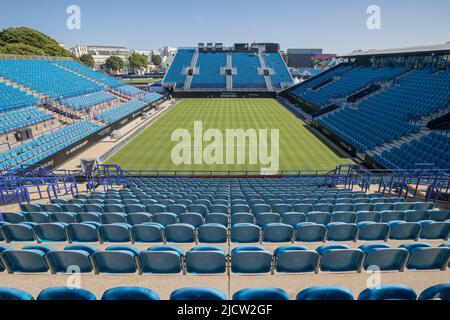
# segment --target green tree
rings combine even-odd
[[[135,68],[140,70],[143,69],[147,68],[148,64],[148,60],[146,56],[144,54],[134,53],[132,54],[131,54],[128,60],[129,60],[129,64],[131,68]]]
[[[70,57],[75,58],[70,52],[60,45],[57,41],[38,31],[30,28],[22,27],[17,28],[6,28],[0,32],[0,43],[4,43],[3,48],[8,47],[8,45],[16,45],[3,50],[1,51],[14,52],[22,52],[15,54],[38,55],[51,56]]]
[[[154,65],[156,66],[160,66],[162,63],[162,59],[160,55],[157,55],[155,54],[153,55],[151,60]]]
[[[4,46],[0,47],[0,52],[3,54],[26,55],[29,55],[42,56],[46,54],[40,49],[21,43],[14,43],[12,44],[8,44]]]
[[[95,62],[93,56],[89,54],[82,54],[79,59],[83,64],[92,69],[95,65]]]
[[[124,68],[125,64],[123,59],[121,57],[117,56],[110,56],[106,61],[106,68],[115,72],[119,71]]]

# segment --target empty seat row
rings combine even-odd
[[[388,284],[377,287],[368,288],[361,292],[357,298],[361,300],[450,300],[450,283],[445,283],[432,286],[426,289],[418,296],[414,289],[406,285]],[[317,286],[304,289],[296,295],[296,300],[334,300],[338,301],[343,300],[354,300],[355,298],[352,292],[348,289],[344,287],[332,286]],[[148,288],[142,287],[117,287],[106,290],[102,295],[101,300],[160,300],[160,296],[154,291]],[[65,287],[51,287],[41,291],[35,299],[40,300],[96,300],[96,296],[91,292],[85,289]],[[258,300],[262,301],[281,300],[289,300],[289,295],[284,289],[264,287],[242,289],[233,294],[232,300]],[[196,287],[179,288],[170,294],[170,300],[227,300],[227,295],[223,292],[214,288]],[[0,288],[0,300],[34,300],[33,296],[27,292],[19,289],[11,288]]]
[[[236,224],[231,227],[231,242],[240,243],[279,242],[314,242],[337,241],[377,241],[398,240],[439,239],[448,240],[450,232],[450,222],[437,222],[426,220],[419,222],[415,222],[393,221],[388,223],[362,222],[357,224],[336,222],[325,225],[311,222],[305,222],[299,223],[294,226],[280,223],[271,223],[265,224],[262,228],[257,225],[246,223],[242,223]]]
[[[324,245],[312,251],[303,246],[287,246],[276,249],[273,254],[260,246],[247,246],[234,248],[230,255],[222,248],[211,246],[194,247],[185,253],[178,248],[170,246],[156,246],[143,250],[128,246],[111,246],[102,251],[92,246],[84,245],[69,245],[63,250],[57,250],[49,246],[36,245],[26,246],[20,251],[7,246],[1,246],[1,271],[5,270],[9,273],[73,273],[92,273],[100,274],[107,273],[118,274],[127,273],[152,274],[222,274],[226,273],[247,274],[303,273],[336,272],[360,272],[364,270],[390,271],[421,270],[446,270],[450,261],[450,247],[447,242],[439,247],[433,247],[426,243],[409,243],[395,249],[385,244],[371,244],[353,248],[346,245]]]
[[[228,240],[228,232],[225,226],[218,224],[204,224],[197,229],[190,224],[181,223],[164,226],[153,222],[140,224],[132,226],[125,223],[103,224],[92,222],[67,224],[61,223],[52,223],[36,224],[32,223],[10,224],[3,224],[0,229],[0,240],[4,240],[9,243],[12,242],[31,242],[35,241],[40,242],[105,242],[124,243],[128,242],[137,243],[162,243],[166,242],[179,243],[192,243],[196,242],[207,243],[226,243]]]
[[[218,213],[209,214],[204,217],[198,213],[184,213],[178,216],[176,214],[169,212],[158,213],[152,214],[144,212],[129,213],[115,212],[108,213],[90,212],[77,213],[69,212],[60,212],[56,213],[44,212],[23,212],[19,213],[10,212],[2,214],[5,223],[22,223],[26,222],[37,223],[72,223],[95,222],[104,224],[121,223],[126,223],[133,225],[151,222],[159,223],[165,226],[170,224],[183,223],[187,223],[197,227],[205,223],[217,221],[227,227],[228,223],[228,217],[226,214]]]
[[[448,240],[450,232],[450,222],[421,221],[417,223],[413,222],[395,221],[388,223],[363,222],[358,224],[336,222],[325,225],[308,222],[299,223],[294,226],[281,223],[268,223],[262,227],[249,223],[241,223],[233,225],[230,230],[222,224],[216,223],[206,223],[196,227],[191,223],[162,224],[155,222],[144,222],[133,225],[122,223],[101,224],[97,222],[68,223],[36,223],[28,222],[16,224],[0,222],[0,241],[13,242],[99,242],[122,242],[155,243],[163,242],[184,243],[225,243],[229,240],[234,243],[287,242],[364,241],[409,240],[425,239],[430,240],[440,239]]]

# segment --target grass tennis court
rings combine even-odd
[[[184,99],[162,117],[106,161],[110,164],[117,164],[128,170],[194,170],[198,171],[209,170],[257,171],[261,170],[261,164],[250,164],[248,152],[253,149],[247,144],[247,151],[245,164],[225,164],[193,164],[185,164],[177,165],[172,160],[172,150],[180,142],[172,141],[172,133],[178,129],[188,129],[192,136],[194,136],[194,121],[202,121],[204,133],[207,129],[218,129],[225,135],[225,129],[279,129],[279,170],[324,170],[333,169],[338,165],[352,161],[337,153],[310,132],[309,127],[287,110],[274,99]],[[272,140],[269,132],[269,155]],[[204,148],[211,142],[203,142]]]

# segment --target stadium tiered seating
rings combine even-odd
[[[116,88],[115,89],[121,93],[132,97],[143,94],[145,93],[141,90],[133,86],[128,85],[124,85]]]
[[[157,102],[164,98],[164,96],[160,94],[156,93],[149,93],[140,98],[140,100],[147,104],[149,104]]]
[[[36,98],[32,95],[27,94],[26,92],[19,89],[6,84],[0,81],[0,112],[4,112],[23,107],[34,106],[37,102]]]
[[[319,274],[323,272],[360,272],[377,265],[381,272],[395,271],[408,272],[415,270],[426,270],[447,271],[450,259],[450,248],[445,246],[433,247],[426,243],[411,242],[394,249],[385,243],[369,244],[354,248],[344,244],[336,244],[322,245],[313,251],[303,246],[286,246],[277,248],[273,254],[262,246],[245,246],[235,247],[229,255],[223,248],[212,246],[196,246],[186,252],[174,246],[154,246],[144,250],[125,245],[111,245],[102,250],[90,245],[76,244],[67,246],[62,250],[58,250],[48,245],[29,245],[19,249],[4,246],[0,256],[3,265],[9,274],[19,273],[66,273],[70,266],[79,266],[82,273],[109,274],[218,274],[225,274],[230,265],[230,272],[237,274],[253,274],[304,273]],[[118,225],[111,224],[104,227],[114,228]],[[99,233],[106,232],[100,229]],[[230,263],[226,263],[230,257]]]
[[[279,53],[267,53],[263,55],[267,67],[272,69],[276,73],[270,76],[273,86],[277,89],[281,89],[281,84],[285,83],[292,84],[292,79],[283,59]]]
[[[263,74],[258,74],[258,68],[262,68],[257,53],[241,53],[237,52],[232,54],[232,63],[233,67],[237,69],[237,74],[233,76],[233,89],[267,89],[267,88]]]
[[[49,96],[54,99],[66,98],[101,91],[102,87],[91,81],[85,78],[65,69],[54,61],[48,60],[0,60],[0,76],[20,84]]]
[[[414,140],[408,144],[404,144],[400,147],[395,147],[392,149],[381,154],[376,154],[373,158],[388,168],[395,169],[402,168],[407,169],[414,168],[416,164],[426,164],[424,163],[434,164],[437,168],[444,169],[450,168],[450,137],[436,132],[431,132],[431,133],[418,140]]]
[[[177,53],[171,65],[171,66],[166,75],[163,82],[166,83],[176,83],[176,88],[181,89],[183,88],[184,83],[186,79],[186,74],[183,74],[183,70],[191,65],[191,61],[195,51],[194,49],[178,49]]]
[[[81,121],[49,134],[40,137],[27,143],[25,143],[4,153],[0,154],[0,171],[11,169],[12,170],[20,169],[21,165],[26,167],[31,166],[83,138],[88,136],[101,128],[99,125],[87,120],[83,120]]]
[[[85,66],[74,61],[57,61],[57,65],[58,64],[79,73],[89,78],[93,79],[106,85],[110,86],[114,88],[119,87],[125,85],[121,82],[112,77],[100,72],[97,72]]]
[[[319,118],[320,123],[356,147],[363,152],[408,134],[419,132],[419,126],[411,123],[411,121],[426,116],[447,106],[450,99],[448,88],[450,84],[450,70],[444,71],[434,74],[428,69],[421,69],[412,71],[398,80],[398,84],[362,101],[357,108],[344,108],[334,113]]]
[[[38,123],[44,121],[48,120],[53,119],[53,115],[46,113],[41,111],[35,107],[16,110],[5,113],[0,113],[0,133],[5,133]]]
[[[337,76],[343,75],[345,73],[355,68],[351,65],[342,64],[328,71],[318,75],[305,82],[300,85],[295,86],[291,89],[289,89],[289,93],[299,98],[303,96],[309,90],[320,84],[330,80]]]
[[[66,99],[62,100],[61,103],[72,108],[76,110],[80,110],[89,108],[93,106],[111,101],[116,99],[117,97],[111,94],[104,91],[94,93],[90,94]]]
[[[419,295],[410,286],[395,284],[385,284],[380,287],[371,287],[361,292],[358,297],[359,300],[450,300],[450,285],[449,283],[435,285],[426,289]],[[351,300],[355,300],[355,297],[351,291],[345,287],[331,286],[316,286],[301,290],[296,296],[296,300],[333,300],[338,301]],[[257,288],[248,288],[235,292],[232,297],[232,300],[241,301],[259,301],[290,300],[289,294],[284,290],[279,288],[259,287]],[[102,295],[101,300],[159,300],[160,296],[154,291],[148,288],[142,287],[117,287],[106,290]],[[85,289],[77,289],[66,287],[51,287],[42,290],[36,298],[38,300],[78,300],[83,301],[96,300],[97,298],[93,293]],[[170,294],[170,300],[179,300],[183,301],[192,300],[215,300],[220,301],[227,300],[227,294],[218,290],[213,288],[197,287],[179,288]],[[19,289],[1,287],[0,290],[0,300],[34,300],[33,296],[27,292]]]
[[[219,52],[221,53],[203,53],[199,55],[197,62],[197,68],[199,68],[199,73],[194,75],[191,84],[191,88],[196,89],[196,88],[211,89],[222,89],[222,90],[226,88],[226,78],[225,74],[221,75],[220,70],[227,65],[226,57],[227,53]]]
[[[100,114],[95,116],[95,119],[107,123],[112,123],[144,107],[145,105],[144,103],[140,101],[134,100],[108,110]]]
[[[343,75],[342,79],[335,80],[315,91],[311,91],[307,92],[303,95],[303,99],[322,107],[329,105],[333,99],[345,97],[362,89],[369,85],[375,81],[384,81],[392,79],[404,73],[407,69],[402,67],[388,68],[377,68],[379,69],[359,67],[349,71]]]

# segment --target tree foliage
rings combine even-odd
[[[129,63],[130,67],[134,68],[143,69],[147,68],[148,64],[148,60],[146,56],[144,54],[140,54],[135,52],[136,53],[132,53],[129,58]]]
[[[153,54],[155,55],[152,56],[152,60],[151,58],[153,64],[156,66],[160,66],[162,63],[162,59],[160,55]]]
[[[80,56],[79,60],[85,65],[90,68],[94,68],[95,64],[95,62],[93,56],[89,54],[84,54]]]
[[[124,68],[125,64],[123,59],[121,57],[117,56],[111,56],[106,60],[106,64],[105,64],[107,68],[113,71],[119,71]]]
[[[9,28],[5,29],[0,32],[0,51],[10,54],[35,55],[47,56],[74,57],[71,52],[62,47],[58,42],[44,34],[36,30],[24,27],[18,28]]]
[[[14,43],[12,44],[8,44],[4,46],[0,47],[0,53],[4,54],[23,55],[30,55],[41,56],[45,55],[43,51],[40,49],[21,43]]]

